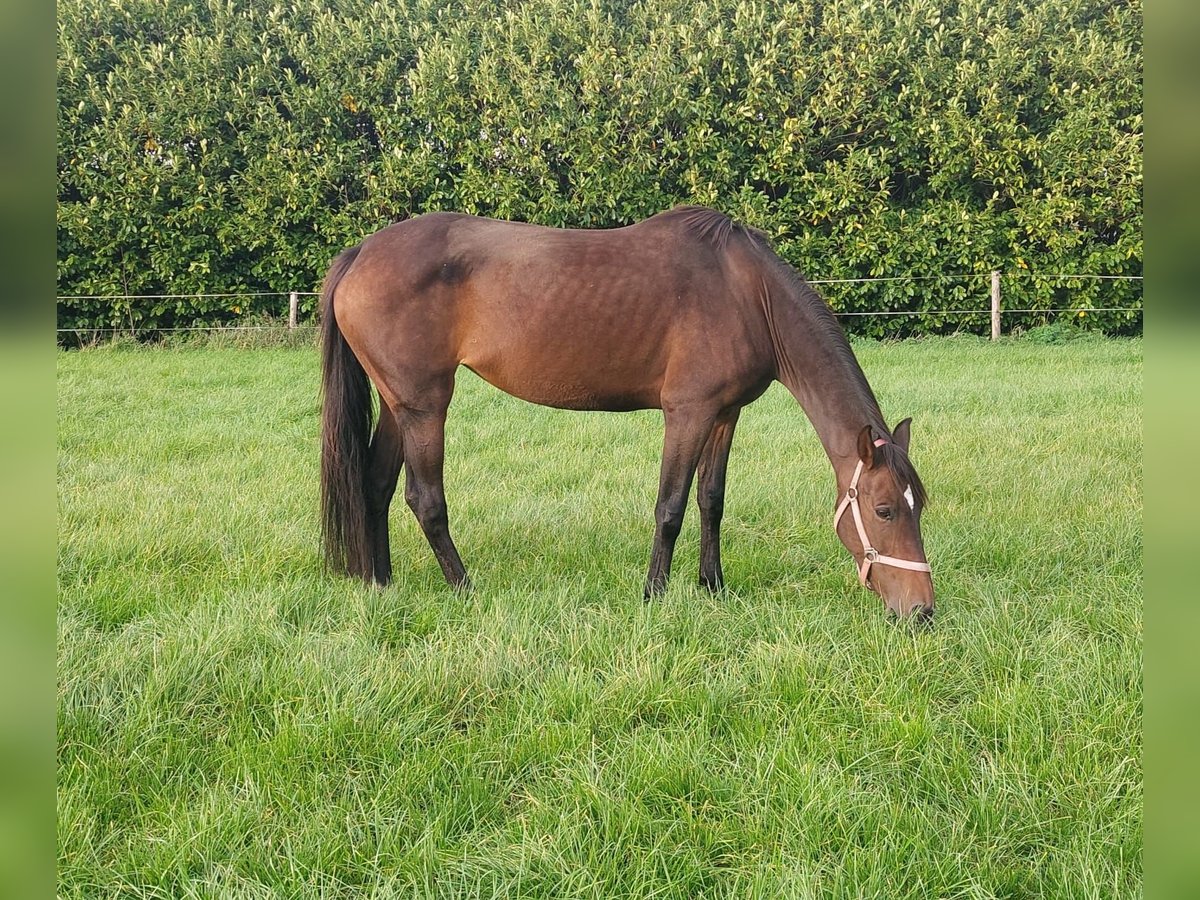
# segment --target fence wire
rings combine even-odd
[[[125,327],[61,327],[56,329],[56,334],[142,334],[171,332],[266,331],[314,327],[315,323],[298,323],[295,327],[284,322],[277,325],[212,325]],[[233,299],[271,297],[310,297],[320,295],[314,291],[261,291],[257,292],[141,294],[129,295],[103,295],[81,294],[56,296],[57,301],[100,301],[125,302],[139,300]],[[991,279],[992,272],[975,273],[885,276],[846,278],[806,278],[810,285],[857,284],[888,282],[940,281]],[[898,317],[927,315],[948,316],[990,316],[993,310],[988,309],[832,311],[839,317],[868,317],[879,316]],[[1001,279],[1028,278],[1050,281],[1090,280],[1143,281],[1144,275],[1114,275],[1083,273],[1056,273],[1016,272],[1001,274]],[[1143,312],[1145,307],[1104,307],[1008,308],[1000,306],[1000,316],[1015,314],[1058,314],[1088,312]]]

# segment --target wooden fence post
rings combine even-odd
[[[290,293],[289,302],[289,329],[296,329],[298,322],[298,293],[294,291]]]
[[[991,274],[991,340],[995,341],[999,339],[1001,332],[1000,309],[1000,272],[993,270]]]

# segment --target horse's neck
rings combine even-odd
[[[866,424],[886,430],[877,402],[853,353],[850,349],[840,328],[830,314],[802,296],[799,288],[779,277],[769,282],[764,304],[776,358],[778,378],[797,400],[810,420],[831,462],[840,476],[847,463],[857,458],[857,437]]]

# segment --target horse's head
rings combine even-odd
[[[908,456],[911,419],[905,419],[895,427],[891,440],[876,433],[870,425],[864,427],[857,438],[857,459],[838,473],[840,495],[834,524],[839,537],[858,563],[860,581],[883,598],[889,611],[899,616],[916,616],[927,620],[932,618],[934,607],[934,590],[920,531],[920,517],[926,502],[925,491]]]

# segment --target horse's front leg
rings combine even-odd
[[[740,406],[721,413],[714,425],[702,451],[698,469],[697,499],[700,515],[700,585],[712,591],[719,591],[723,586],[720,545],[720,527],[723,515],[727,465],[734,432],[740,412]]]
[[[692,408],[674,409],[664,408],[665,434],[658,497],[655,512],[656,527],[644,593],[646,599],[664,590],[669,576],[676,541],[681,528],[690,488],[702,450],[711,431],[716,413]]]

